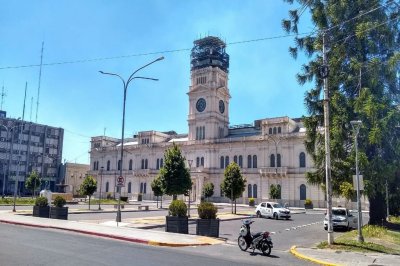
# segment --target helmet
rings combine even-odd
[[[242,236],[246,236],[247,234],[247,230],[246,226],[241,226],[240,231],[240,235]]]

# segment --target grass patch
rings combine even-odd
[[[386,228],[378,226],[367,225],[362,228],[362,233],[365,241],[362,243],[358,243],[357,238],[358,234],[356,230],[351,231],[344,234],[336,238],[333,245],[328,245],[327,241],[323,241],[316,246],[321,249],[328,248],[340,250],[354,251],[365,252],[375,252],[400,255],[400,233],[386,229]]]
[[[16,198],[16,205],[34,205],[35,201],[35,198]],[[5,205],[13,205],[14,203],[14,198],[12,197],[6,197],[4,198],[0,198],[0,204]]]
[[[100,203],[103,204],[118,204],[118,200],[110,199],[102,199]],[[93,199],[90,201],[91,205],[94,204],[98,204],[99,202],[99,200],[97,199]],[[121,201],[121,204],[128,204],[125,202]],[[87,199],[86,203],[88,204],[89,202]]]
[[[389,220],[391,223],[400,224],[400,216],[390,216]]]

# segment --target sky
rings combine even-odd
[[[288,17],[288,10],[298,7],[289,5],[281,0],[112,0],[72,0],[44,1],[0,0],[0,85],[5,91],[2,107],[11,118],[22,117],[25,87],[27,82],[27,92],[24,120],[35,122],[42,124],[64,128],[63,160],[74,163],[89,163],[90,137],[104,135],[117,138],[121,137],[123,89],[122,83],[118,78],[99,74],[100,70],[119,74],[126,79],[135,70],[161,56],[166,58],[138,72],[142,76],[156,78],[160,81],[135,80],[129,85],[126,104],[125,136],[129,137],[137,132],[146,130],[188,132],[187,118],[189,108],[188,93],[190,82],[190,51],[194,40],[207,36],[218,36],[228,44],[226,50],[230,57],[229,80],[228,86],[231,94],[230,107],[230,125],[251,124],[258,119],[285,116],[296,118],[307,114],[304,104],[304,94],[313,84],[299,85],[296,80],[296,75],[307,60],[302,54],[295,60],[289,55],[288,48],[294,45],[293,37],[272,38],[286,35],[281,26],[281,20]],[[309,15],[306,11],[301,18],[299,32],[311,32],[313,28],[309,21]],[[44,42],[43,61],[40,84],[39,109],[36,108],[39,83],[39,70],[42,42]]]

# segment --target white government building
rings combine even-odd
[[[126,186],[121,189],[121,195],[136,198],[140,192],[144,199],[154,199],[150,184],[158,174],[163,164],[164,151],[175,143],[180,147],[190,169],[193,186],[190,200],[200,201],[203,184],[211,181],[215,187],[212,202],[229,202],[221,193],[220,188],[226,166],[233,161],[241,167],[242,173],[247,180],[246,188],[238,203],[246,203],[252,196],[257,203],[270,198],[270,188],[272,184],[281,186],[281,203],[288,203],[292,206],[303,206],[305,198],[311,199],[315,207],[325,207],[325,193],[321,188],[306,183],[305,172],[312,170],[313,163],[304,146],[305,132],[301,119],[285,117],[268,118],[256,120],[250,125],[229,126],[229,107],[230,95],[228,83],[229,56],[225,51],[225,43],[218,38],[209,36],[195,41],[191,56],[191,85],[188,92],[189,99],[188,134],[178,134],[174,132],[144,131],[124,140],[123,174]],[[115,179],[119,176],[121,139],[104,136],[92,137],[90,154],[91,168],[89,174],[93,175],[102,186],[102,197],[115,192]]]

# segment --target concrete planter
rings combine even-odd
[[[33,206],[33,216],[36,217],[49,218],[50,207],[48,206]]]
[[[313,204],[304,204],[305,209],[313,209]]]
[[[184,234],[188,234],[188,217],[168,216],[166,216],[166,232],[180,233]]]
[[[219,228],[220,220],[218,219],[197,219],[196,222],[196,235],[199,235],[213,237],[219,237]]]
[[[55,219],[59,219],[68,220],[68,207],[51,207],[50,210],[50,218]]]

